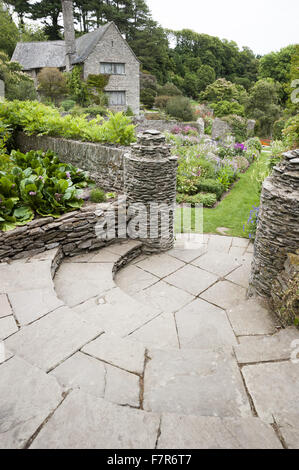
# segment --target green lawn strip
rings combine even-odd
[[[247,220],[253,205],[259,205],[258,184],[251,178],[258,172],[259,168],[264,168],[266,162],[269,157],[264,151],[259,160],[253,163],[246,173],[241,174],[239,181],[234,186],[226,197],[220,202],[216,208],[204,208],[203,213],[203,233],[219,233],[216,229],[220,227],[228,228],[227,235],[248,238],[248,237],[243,231],[243,225]],[[190,231],[191,222],[193,227],[196,209],[191,209],[191,220],[190,219],[190,209],[184,208],[184,218],[186,221],[184,224],[184,232]],[[176,232],[181,232],[179,218],[177,213]],[[178,212],[182,209],[178,208]]]

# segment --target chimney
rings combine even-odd
[[[66,71],[70,71],[72,67],[72,60],[76,52],[75,32],[74,27],[73,4],[73,0],[62,0],[62,7],[64,27],[64,34],[66,49]]]

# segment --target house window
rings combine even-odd
[[[123,63],[101,63],[100,66],[100,73],[105,74],[113,74],[120,75],[125,74],[125,64]]]
[[[111,92],[106,92],[108,96],[109,107],[110,106],[125,106],[126,104],[126,92],[124,91],[113,91]]]

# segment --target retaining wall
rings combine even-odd
[[[19,132],[16,137],[16,146],[22,152],[26,152],[32,150],[42,150],[44,151],[51,150],[57,153],[62,161],[72,164],[84,170],[89,171],[92,179],[105,190],[118,191],[122,191],[124,186],[123,161],[124,154],[128,151],[128,147],[115,147],[93,143],[66,139],[46,136],[27,136],[24,132]]]

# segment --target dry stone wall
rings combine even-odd
[[[95,143],[85,142],[46,136],[28,136],[21,132],[17,134],[16,145],[22,152],[26,152],[30,150],[42,150],[44,151],[51,150],[57,153],[62,161],[72,164],[90,173],[91,178],[104,189],[114,191],[122,191],[124,186],[123,173],[123,159],[125,152],[129,149],[126,147],[114,147]]]
[[[299,246],[299,150],[294,150],[284,154],[281,164],[275,167],[271,176],[265,180],[262,191],[260,213],[258,228],[255,243],[254,257],[251,275],[249,294],[257,294],[264,297],[270,297],[273,284],[276,279],[284,269],[285,262],[289,253],[295,253]]]
[[[0,232],[0,262],[22,258],[29,257],[60,246],[62,249],[64,256],[74,256],[84,252],[104,247],[112,242],[121,235],[126,239],[126,233],[119,234],[118,229],[119,211],[126,215],[126,206],[123,202],[112,204],[91,204],[83,207],[78,211],[67,213],[63,215],[58,219],[51,217],[37,218],[26,225],[7,232]],[[116,223],[113,232],[107,229],[107,221],[113,217]]]

